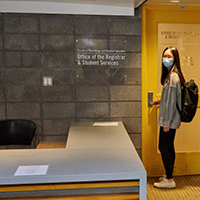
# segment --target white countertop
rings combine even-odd
[[[36,149],[4,150],[0,150],[0,185],[17,184],[57,183],[66,182],[76,182],[116,180],[124,180],[139,179],[146,176],[146,172],[140,159],[121,121],[118,126],[102,127],[93,127],[93,123],[87,122],[89,123],[73,123],[70,129],[66,148],[60,149]],[[46,175],[34,175],[14,176],[15,173],[19,166],[31,166],[34,165],[49,165]]]
[[[74,148],[103,147],[101,148],[108,147],[127,147],[134,148],[133,144],[122,123],[123,122],[115,122],[119,125],[113,125],[112,127],[112,123],[102,123],[98,123],[99,125],[102,124],[102,126],[93,126],[94,122],[88,122],[84,123],[72,123],[71,127],[70,127],[68,139],[66,146],[66,148]]]
[[[137,154],[134,149],[118,148],[114,148],[111,147],[107,148],[82,148],[76,149],[72,148],[64,149],[48,149],[14,150],[1,150],[0,157],[1,162],[0,167],[0,185],[13,184],[29,184],[42,183],[65,182],[76,182],[95,181],[116,180],[120,180],[139,179],[142,173],[146,172],[145,171],[142,164],[138,159]],[[49,167],[46,175],[22,176],[14,176],[16,171],[19,166],[30,166],[33,165],[49,165]]]

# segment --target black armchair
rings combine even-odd
[[[34,122],[29,120],[13,119],[9,119],[7,120],[1,120],[0,123],[0,145],[30,145],[32,141],[37,128],[35,123]]]

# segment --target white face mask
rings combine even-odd
[[[173,66],[174,60],[166,58],[163,58],[162,63],[163,63],[165,67],[170,68]]]

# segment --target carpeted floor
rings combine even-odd
[[[174,179],[176,183],[176,188],[174,189],[160,189],[154,188],[153,183],[158,181],[158,177],[154,178],[148,178],[147,181],[147,200],[200,200],[200,175],[196,175],[198,176],[180,176],[174,177]]]

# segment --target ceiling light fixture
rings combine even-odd
[[[179,0],[170,0],[170,2],[175,3],[179,3],[181,1]]]

